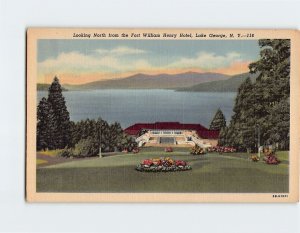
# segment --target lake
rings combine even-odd
[[[82,120],[87,118],[94,119],[100,117],[111,123],[116,121],[121,123],[122,127],[125,128],[135,123],[152,123],[158,121],[177,121],[183,123],[199,123],[208,127],[212,119],[218,108],[222,109],[228,123],[231,117],[236,93],[228,92],[224,93],[210,92],[177,92],[173,90],[155,89],[150,89],[144,90],[138,89],[130,90],[126,89],[119,90],[114,89],[110,90],[67,91],[63,92],[67,105],[71,120],[76,121]],[[38,91],[38,101],[49,94],[45,91]]]

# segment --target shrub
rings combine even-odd
[[[266,155],[264,158],[265,163],[268,164],[272,165],[276,165],[280,163],[280,161],[276,156],[274,153],[269,153],[271,154]]]
[[[97,141],[90,137],[86,138],[88,139],[82,139],[76,144],[74,149],[73,152],[73,156],[78,157],[86,157],[95,156],[99,154],[99,145],[97,142]]]
[[[140,149],[139,151],[139,148],[134,148],[132,151],[134,154],[139,153]]]
[[[62,150],[58,153],[59,156],[64,157],[69,157],[73,156],[73,150],[70,148],[66,148]]]
[[[190,153],[194,155],[200,155],[205,154],[205,153],[204,149],[200,147],[197,145],[195,145],[191,150],[191,152]]]
[[[251,155],[251,157],[250,157],[253,162],[258,162],[260,160],[258,156],[256,155]]]
[[[126,153],[128,152],[132,152],[133,150],[137,148],[138,145],[137,144],[134,138],[125,134],[124,134],[122,139],[120,143],[117,146],[118,150],[124,152],[126,151]]]
[[[280,163],[280,161],[276,156],[274,151],[270,148],[264,148],[263,153],[264,153],[264,157],[263,161],[264,160],[266,164],[276,165]]]

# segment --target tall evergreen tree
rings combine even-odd
[[[54,132],[56,131],[56,127],[55,122],[53,116],[53,111],[46,98],[42,98],[37,108],[37,150],[42,150],[51,149],[55,148],[55,144],[53,140],[54,138]]]
[[[218,145],[221,146],[227,146],[228,141],[227,143],[227,141],[228,127],[224,126],[226,127],[221,128],[218,141]]]
[[[51,107],[53,111],[54,118],[56,126],[56,131],[54,136],[56,148],[60,149],[70,145],[71,143],[71,127],[69,113],[67,109],[65,100],[62,94],[62,90],[61,86],[57,77],[55,77],[52,83],[49,88],[49,92],[47,100]]]
[[[252,142],[254,141],[254,130],[253,125],[255,125],[254,115],[252,107],[253,105],[253,100],[252,96],[253,90],[253,85],[249,76],[241,85],[238,90],[238,93],[235,101],[235,105],[233,110],[234,114],[233,113],[232,119],[229,125],[228,133],[230,133],[229,137],[227,136],[229,141],[229,145],[237,147],[240,150],[245,150],[250,147],[254,146]]]
[[[212,130],[220,130],[224,127],[226,126],[226,120],[224,115],[220,108],[219,108],[216,113],[212,121],[211,122],[209,129]]]

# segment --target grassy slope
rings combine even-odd
[[[230,78],[225,80],[221,80],[204,83],[199,84],[189,87],[183,88],[179,88],[178,91],[183,91],[202,92],[235,92],[237,91],[239,86],[244,82],[249,75],[248,73],[243,73],[245,74],[240,74],[233,76]],[[250,75],[250,76],[253,82],[255,80],[256,76],[252,75]]]
[[[186,151],[180,150],[172,153],[156,152],[152,149],[138,154],[127,154],[102,158],[68,162],[43,168],[37,170],[37,191],[40,192],[253,192],[263,192],[280,193],[288,191],[288,162],[286,161],[277,166],[267,165],[262,162],[254,163],[242,157],[247,157],[245,154],[239,157],[235,155],[227,155],[209,154],[202,157],[189,155]],[[147,158],[159,157],[161,156],[170,156],[175,159],[183,159],[189,162],[193,169],[191,171],[162,173],[146,173],[138,172],[134,170],[136,164]],[[287,152],[280,153],[281,159],[287,159]]]

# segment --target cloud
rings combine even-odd
[[[233,62],[238,62],[242,61],[242,55],[236,52],[232,52],[228,53],[225,55],[217,55],[213,53],[201,52],[194,57],[192,58],[182,58],[175,62],[169,65],[171,67],[192,68],[199,68],[205,70],[209,70],[218,68],[222,68],[230,66]]]
[[[152,65],[146,60],[140,58],[135,60],[133,59],[127,59],[123,57],[117,57],[132,54],[145,53],[141,50],[132,49],[124,47],[119,47],[112,50],[105,50],[97,51],[97,55],[91,54],[88,55],[77,52],[61,53],[58,57],[49,59],[39,63],[38,64],[39,73],[65,72],[83,73],[88,72],[126,72],[135,69],[151,69]]]
[[[144,50],[133,48],[122,46],[121,47],[117,47],[113,49],[109,50],[105,49],[98,49],[94,51],[100,55],[120,56],[128,55],[131,55],[144,54],[149,52]]]

